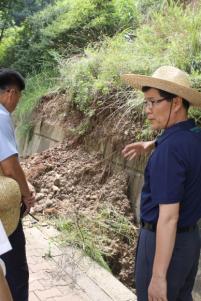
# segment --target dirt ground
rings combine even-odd
[[[92,219],[105,210],[110,213],[110,216],[105,217],[103,222],[110,226],[111,221],[116,222],[111,217],[111,214],[122,218],[126,218],[130,224],[129,229],[123,232],[118,229],[115,231],[107,231],[107,238],[101,246],[104,253],[104,259],[108,264],[112,272],[121,281],[130,288],[134,288],[133,277],[134,254],[137,233],[133,223],[134,219],[133,213],[127,195],[127,175],[123,171],[113,173],[104,161],[100,154],[90,154],[84,151],[80,145],[77,146],[66,143],[38,154],[32,156],[23,161],[23,166],[29,181],[33,184],[37,192],[36,196],[37,202],[35,207],[32,213],[36,215],[42,215],[46,217],[71,217],[76,213],[80,213]],[[95,231],[95,235],[101,235],[101,233]],[[121,223],[115,227],[122,227]]]

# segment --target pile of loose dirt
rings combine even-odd
[[[130,203],[127,197],[127,175],[122,171],[116,172],[112,172],[110,165],[104,161],[101,155],[95,154],[90,154],[84,151],[81,146],[77,146],[68,144],[64,144],[40,153],[23,160],[24,169],[29,181],[33,184],[36,190],[36,195],[37,203],[33,210],[34,214],[41,214],[51,216],[71,216],[75,211],[90,216],[94,216],[103,208],[109,208],[120,215],[127,217],[128,221],[133,222],[134,218]],[[136,234],[134,229],[133,234],[134,239],[130,240],[126,237],[121,235],[110,235],[109,242],[107,241],[105,247],[109,255],[105,258],[114,274],[127,286],[133,287],[133,275],[135,240]]]

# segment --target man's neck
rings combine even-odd
[[[7,107],[4,103],[4,102],[0,100],[0,105],[3,106],[8,113],[11,113]]]
[[[181,114],[181,115],[176,117],[175,119],[170,121],[167,128],[168,128],[176,124],[181,122],[189,120],[188,119],[188,118],[187,114]]]

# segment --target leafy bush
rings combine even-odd
[[[52,52],[56,51],[69,57],[73,54],[77,54],[82,52],[89,42],[100,41],[104,35],[112,36],[119,31],[129,27],[136,28],[138,24],[139,19],[134,0],[84,0],[57,0],[54,5],[49,5],[42,11],[26,19],[21,28],[19,37],[14,44],[7,45],[7,49],[1,50],[4,52],[3,59],[7,65],[19,70],[24,74],[41,70],[45,67],[50,67],[55,65],[54,56],[52,56]]]
[[[15,27],[13,28],[9,28],[9,29],[5,31],[5,34],[3,39],[0,43],[0,66],[3,67],[3,66],[5,67],[9,65],[7,60],[8,56],[8,49],[14,47],[17,42],[19,38],[19,34],[21,29],[19,27]]]

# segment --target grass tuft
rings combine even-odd
[[[109,247],[109,243],[113,238],[121,240],[123,239],[130,243],[135,240],[136,234],[136,230],[132,223],[128,219],[128,218],[122,215],[113,209],[107,208],[103,208],[94,216],[90,217],[86,215],[76,212],[73,217],[61,218],[55,221],[57,229],[61,231],[62,235],[62,240],[66,245],[66,243],[80,248],[84,251],[84,253],[90,257],[106,269],[110,271],[110,269],[106,258],[111,256],[111,251]]]

